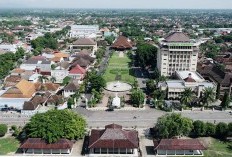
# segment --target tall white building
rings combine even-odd
[[[197,67],[197,61],[199,49],[199,44],[190,40],[188,36],[187,36],[181,31],[175,31],[168,35],[167,37],[160,41],[159,45],[160,47],[157,56],[157,65],[158,69],[163,76],[169,76],[173,75],[176,71],[190,71],[195,72]]]
[[[70,33],[70,37],[73,38],[96,38],[97,36],[98,31],[99,33],[99,26],[97,25],[72,25],[71,28]]]

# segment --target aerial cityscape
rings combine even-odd
[[[0,156],[10,156],[19,157],[26,156],[117,157],[186,157],[193,156],[216,157],[232,157],[232,1],[201,0],[174,0],[170,2],[159,0],[98,1],[94,0],[87,0],[83,2],[72,0],[67,1],[61,0],[54,1],[48,0],[0,0]]]

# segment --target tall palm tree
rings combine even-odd
[[[195,95],[191,88],[184,88],[186,89],[182,92],[180,100],[183,106],[184,105],[189,105],[189,103],[191,103],[194,98]]]
[[[207,105],[207,107],[208,107],[210,103],[214,102],[216,97],[216,93],[215,89],[211,87],[208,87],[204,89],[203,92],[202,99],[203,105]]]
[[[42,75],[38,77],[38,78],[41,83],[45,83],[45,80],[49,80],[48,79],[46,76]]]
[[[56,78],[52,76],[50,79],[50,80],[52,83],[56,82]]]

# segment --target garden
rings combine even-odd
[[[134,80],[133,71],[130,67],[131,62],[132,62],[130,58],[126,55],[125,54],[120,56],[119,53],[115,52],[114,52],[109,61],[109,64],[103,76],[103,78],[107,81],[105,82],[119,81],[126,82],[132,84],[133,84]]]

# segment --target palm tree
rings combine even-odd
[[[56,82],[56,78],[52,76],[50,79],[50,80],[52,83]]]
[[[38,77],[39,81],[42,83],[46,82],[44,81],[49,79],[45,76],[43,75],[42,75]]]
[[[209,104],[215,101],[216,94],[215,89],[211,87],[208,87],[204,89],[203,92],[202,99],[203,105],[207,105],[208,108]]]
[[[184,88],[186,89],[182,92],[180,100],[183,106],[184,105],[189,105],[189,103],[191,103],[193,99],[195,94],[194,93],[191,88]]]

